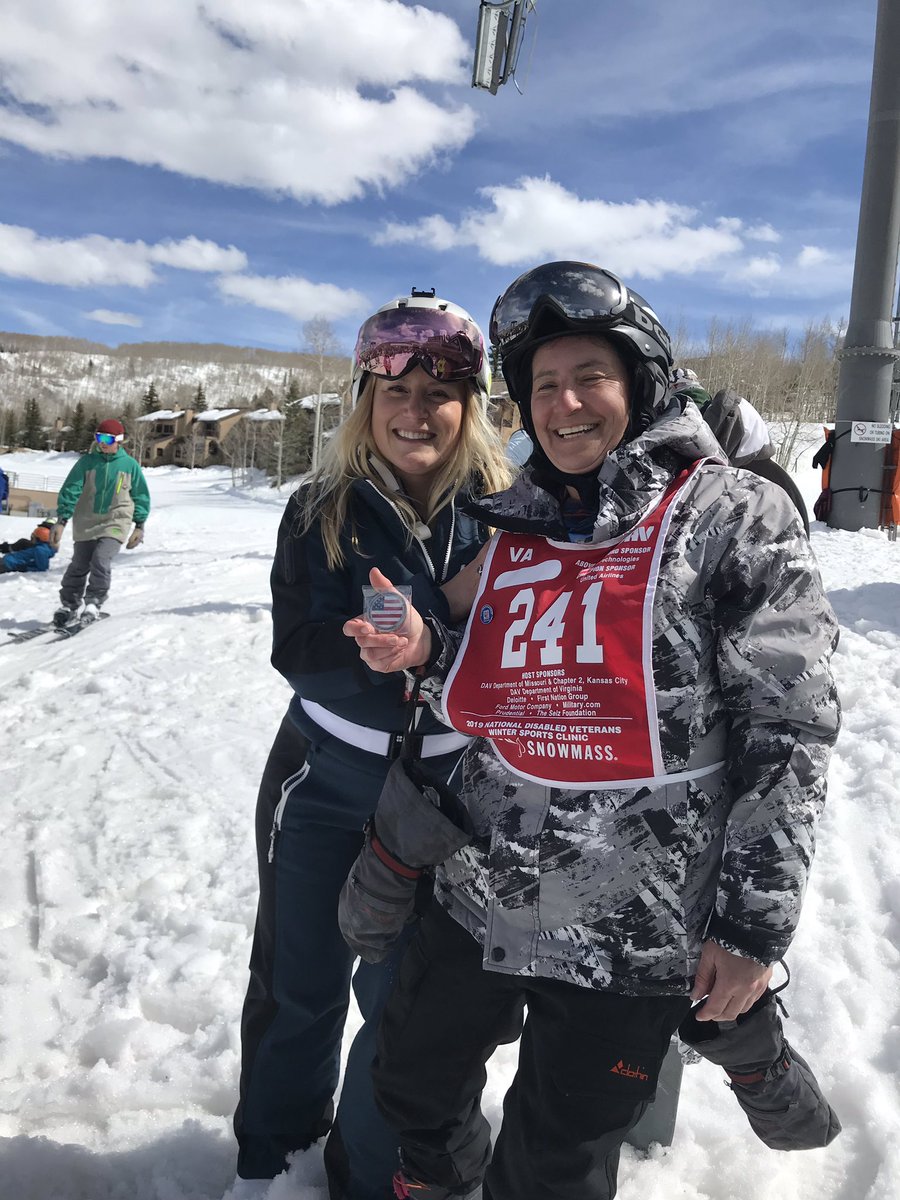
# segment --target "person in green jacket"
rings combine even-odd
[[[95,445],[73,467],[60,490],[57,507],[57,521],[51,532],[50,544],[56,548],[60,545],[66,524],[73,517],[74,555],[62,579],[59,608],[53,615],[53,623],[62,627],[80,618],[83,623],[96,619],[109,591],[112,562],[124,542],[127,550],[142,543],[144,525],[150,510],[149,492],[140,464],[123,449],[125,429],[119,420],[109,419],[100,423],[95,434]]]

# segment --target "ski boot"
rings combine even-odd
[[[98,619],[100,612],[100,608],[98,604],[94,602],[87,602],[82,611],[80,620],[82,625],[90,624]]]
[[[810,1067],[785,1039],[779,1007],[786,1013],[777,994],[787,982],[780,987],[766,991],[749,1010],[734,1021],[697,1021],[693,1009],[681,1024],[678,1034],[682,1041],[706,1059],[723,1067],[729,1077],[731,1089],[758,1137],[770,1148],[784,1151],[825,1147],[841,1131],[841,1123],[825,1098]]]
[[[61,603],[60,607],[55,611],[52,617],[52,624],[58,628],[63,628],[68,625],[75,623],[78,618],[80,604],[76,603],[72,605]]]

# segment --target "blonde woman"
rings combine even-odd
[[[327,1134],[325,1158],[331,1200],[390,1200],[397,1141],[374,1107],[370,1075],[376,1025],[403,947],[382,964],[355,963],[337,927],[337,896],[362,844],[364,823],[374,808],[404,725],[404,675],[370,672],[341,628],[360,611],[373,565],[409,588],[416,611],[449,622],[466,614],[486,530],[461,510],[468,501],[506,486],[509,476],[501,448],[484,412],[491,381],[482,334],[467,312],[430,294],[413,294],[382,307],[361,326],[354,356],[351,412],[335,434],[321,470],[291,498],[281,524],[272,576],[274,640],[272,662],[295,692],[269,756],[259,792],[257,819],[260,898],[242,1026],[241,1096],[234,1123],[240,1149],[234,1198],[262,1195],[289,1155]],[[423,711],[418,727],[422,759],[437,777],[449,778],[468,740]],[[364,1024],[352,1043],[336,1116],[333,1106],[351,980]]]

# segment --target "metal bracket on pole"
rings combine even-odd
[[[881,356],[900,361],[900,348],[896,348],[872,346],[846,346],[836,351],[836,359],[841,360],[858,356],[862,357],[869,356]]]

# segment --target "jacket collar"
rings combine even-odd
[[[700,458],[707,457],[724,464],[727,460],[696,406],[682,397],[672,396],[664,409],[645,432],[609,454],[598,469],[599,501],[591,542],[606,541],[621,535],[633,527],[657,500],[679,470]],[[480,520],[510,532],[531,534],[565,540],[566,535],[560,512],[560,502],[552,487],[527,466],[508,490],[483,499],[467,509]]]
[[[390,502],[392,496],[404,496],[402,485],[387,465],[374,454],[369,454],[369,462],[373,470],[381,481],[381,488],[369,479],[358,479],[355,490],[358,495],[369,500],[373,499],[373,494],[378,496],[381,501],[386,501],[396,514],[396,510]],[[417,521],[413,531],[415,536],[423,541],[431,537],[431,529],[423,522]]]

